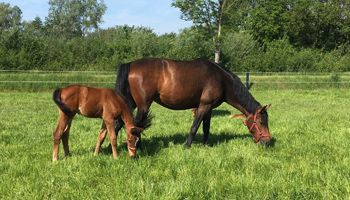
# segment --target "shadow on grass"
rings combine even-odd
[[[142,149],[138,151],[138,155],[142,154],[144,156],[151,156],[155,155],[164,148],[168,148],[170,143],[176,145],[184,145],[188,138],[188,134],[177,133],[169,136],[154,136],[150,138],[146,136],[142,136]],[[238,135],[240,134],[232,134],[228,135],[227,133],[223,133],[217,134],[209,134],[208,145],[205,147],[214,147],[221,144],[232,140],[248,138],[252,138],[251,134]],[[112,156],[112,149],[110,144],[106,147],[101,147],[99,154]],[[203,134],[196,134],[191,144],[202,144],[203,140]],[[86,149],[78,151],[72,154],[78,155],[82,155],[90,153],[93,155],[95,148],[91,149]],[[123,143],[117,147],[117,152],[125,150],[127,151],[127,144]],[[273,137],[271,139],[271,143],[269,148],[273,148],[277,140]],[[253,138],[252,141],[253,143]]]
[[[152,138],[148,138],[144,136],[142,139],[142,155],[149,156],[155,155],[156,154],[164,148],[168,148],[170,143],[176,145],[184,145],[187,140],[189,134],[177,133],[176,134],[168,136],[153,136]],[[249,134],[242,135],[236,134],[231,134],[229,135],[225,133],[221,133],[219,134],[209,134],[208,144],[207,147],[213,147],[218,145],[221,143],[227,142],[231,140],[247,138],[252,136]],[[203,134],[196,134],[196,135],[193,140],[192,144],[202,144],[203,140]]]
[[[232,113],[230,111],[224,110],[214,109],[212,112],[212,117],[219,116],[228,116]]]
[[[188,134],[178,133],[168,136],[158,136],[148,137],[143,135],[142,140],[142,149],[138,151],[138,155],[142,154],[144,156],[151,156],[155,155],[160,151],[165,148],[169,148],[170,143],[174,145],[184,145],[188,138]],[[228,134],[223,132],[218,134],[209,134],[208,145],[205,147],[214,147],[221,144],[229,141],[238,139],[251,138],[253,143],[253,139],[251,134],[247,134],[241,135],[235,133],[233,134]],[[203,134],[196,134],[191,144],[202,144],[203,140]],[[112,150],[110,145],[107,147],[101,147],[100,154],[107,155],[112,155]],[[125,142],[121,145],[118,145],[117,150],[118,153],[123,150],[127,150],[127,146]],[[270,148],[274,147],[276,140],[273,136],[271,140]],[[91,149],[83,153],[91,152]]]

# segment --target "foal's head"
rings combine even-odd
[[[135,158],[136,156],[136,152],[138,141],[139,143],[141,138],[140,136],[143,129],[138,127],[132,126],[130,130],[127,130],[127,143],[129,155],[131,158]]]
[[[141,133],[146,129],[151,126],[151,120],[152,120],[154,116],[149,112],[148,111],[146,112],[142,112],[138,113],[134,119],[133,124],[133,126],[128,130],[127,131],[127,143],[128,147],[129,155],[131,158],[135,158],[136,156],[136,151],[138,147],[140,147],[142,146],[137,144],[140,143],[141,143]]]

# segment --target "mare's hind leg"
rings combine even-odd
[[[122,119],[120,118],[116,120],[115,127],[115,133],[117,137],[120,130],[124,125],[124,123]]]
[[[64,132],[66,132],[67,129],[68,131],[68,125],[69,117],[64,114],[64,113],[60,111],[60,117],[59,122],[56,128],[53,133],[54,146],[53,147],[53,159],[52,157],[53,162],[57,161],[58,159],[59,149],[60,141]],[[66,143],[68,146],[68,142]],[[68,140],[68,136],[67,139]]]
[[[101,145],[102,145],[105,139],[107,132],[107,130],[105,122],[103,121],[100,132],[98,138],[98,142],[95,150],[94,155],[97,155],[99,153]]]
[[[208,143],[208,139],[210,127],[211,116],[212,110],[211,110],[204,116],[203,121],[203,144],[205,147]]]
[[[194,137],[204,117],[211,113],[211,105],[200,105],[197,110],[197,112],[195,116],[194,121],[191,128],[190,134],[184,146],[184,147],[189,148],[191,147],[191,144]],[[204,140],[207,140],[206,138],[208,138],[210,124],[210,120],[206,119],[206,122],[205,127],[203,124],[203,131],[205,131]],[[205,142],[207,141],[203,141]]]

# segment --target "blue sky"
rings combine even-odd
[[[130,26],[134,25],[137,26],[142,26],[151,28],[156,34],[161,34],[173,32],[178,33],[180,29],[191,26],[192,22],[185,21],[180,19],[181,11],[177,8],[171,7],[172,0],[105,0],[104,2],[108,8],[103,17],[104,23],[99,26],[102,28],[114,27],[117,25],[122,25],[126,24]],[[4,0],[0,2],[10,3],[11,7],[17,5],[22,11],[22,20],[31,21],[38,15],[44,22],[46,16],[48,16],[49,5],[48,4],[48,0]]]

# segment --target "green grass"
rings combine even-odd
[[[140,152],[138,160],[130,160],[126,146],[122,141],[126,139],[126,133],[123,129],[118,136],[118,159],[114,160],[106,140],[99,155],[94,158],[93,154],[101,123],[101,119],[91,119],[77,116],[72,124],[70,139],[71,156],[64,159],[62,144],[60,148],[60,160],[56,163],[51,163],[53,142],[52,133],[58,121],[58,111],[51,98],[52,92],[29,93],[25,92],[12,92],[0,93],[0,199],[350,199],[350,130],[349,126],[350,116],[348,109],[350,101],[350,91],[343,89],[329,89],[325,90],[286,90],[252,91],[253,96],[264,105],[271,103],[269,111],[269,126],[273,141],[272,147],[266,149],[255,143],[241,119],[232,119],[227,116],[239,112],[225,103],[213,111],[208,147],[202,147],[203,134],[200,129],[196,136],[191,149],[183,148],[193,120],[191,110],[179,111],[171,111],[154,103],[151,109],[155,116],[152,126],[146,131],[142,139],[144,150]]]

